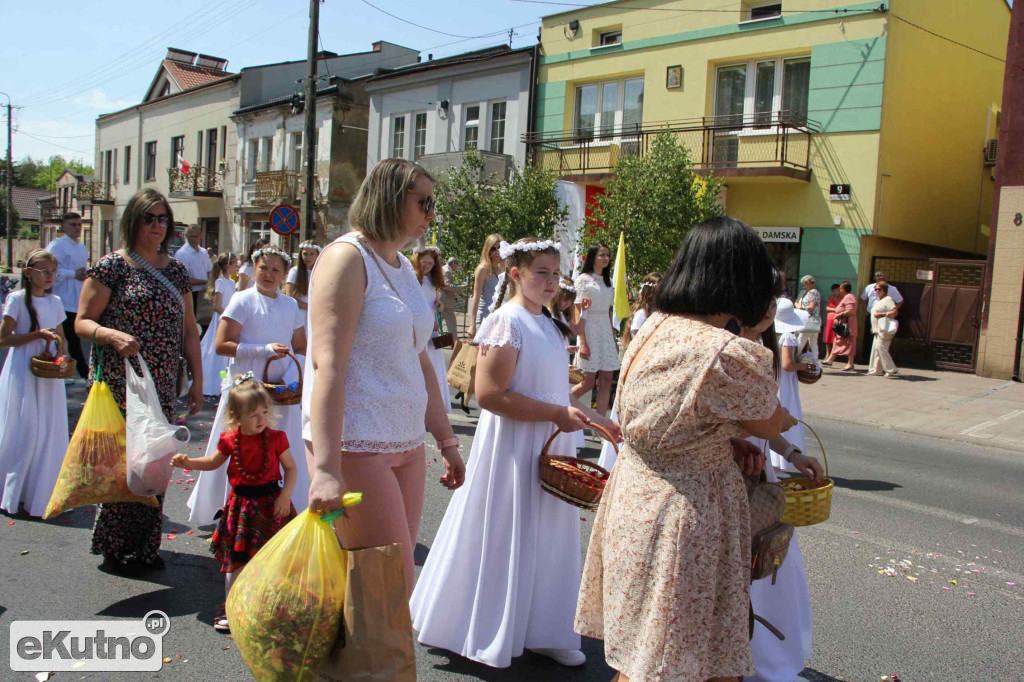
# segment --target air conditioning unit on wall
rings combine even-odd
[[[984,166],[994,166],[996,165],[998,150],[998,139],[988,139],[984,148]]]

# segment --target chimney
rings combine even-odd
[[[372,51],[375,52],[381,52],[382,48],[382,42],[384,41],[377,41],[372,44]]]
[[[432,53],[428,53],[428,61],[432,61],[433,57]]]

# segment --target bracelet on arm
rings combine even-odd
[[[459,444],[459,438],[456,436],[449,437],[451,438],[436,441],[436,445],[439,451],[441,451],[449,447],[456,446],[456,448]]]

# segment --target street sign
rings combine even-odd
[[[830,188],[829,192],[831,201],[850,201],[851,187],[849,184],[830,184]]]
[[[298,211],[293,205],[285,204],[279,204],[270,211],[269,218],[269,222],[272,230],[279,235],[287,236],[298,232],[300,228],[300,221]]]
[[[754,229],[765,243],[800,243],[800,227],[773,227],[769,228],[761,227],[755,227]]]

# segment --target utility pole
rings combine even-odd
[[[303,207],[303,226],[306,240],[313,240],[315,236],[314,222],[315,194],[316,143],[317,139],[316,127],[317,66],[316,61],[318,40],[319,6],[321,0],[310,0],[310,13],[307,61],[307,72],[305,81],[304,124],[305,180],[305,203]]]
[[[7,142],[6,165],[6,201],[5,212],[7,266],[13,273],[12,212],[12,190],[13,174],[12,151],[12,109],[10,97],[7,93],[0,93],[7,97]]]

